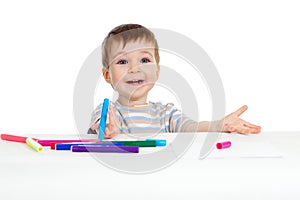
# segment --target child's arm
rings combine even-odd
[[[239,116],[245,112],[248,108],[246,105],[244,105],[236,111],[228,115],[221,120],[209,122],[210,121],[205,121],[192,123],[187,126],[184,131],[189,132],[237,132],[243,134],[259,133],[261,131],[261,127],[242,120]]]

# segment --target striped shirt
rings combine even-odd
[[[176,132],[184,132],[184,129],[186,126],[194,121],[187,117],[183,115],[181,111],[174,106],[174,104],[169,103],[165,105],[159,102],[156,103],[150,102],[147,104],[142,106],[128,107],[123,106],[118,102],[112,102],[110,103],[116,112],[115,115],[118,121],[119,127],[120,132],[127,133],[153,133]],[[97,123],[99,123],[101,115],[102,107],[102,103],[93,111],[90,127]]]

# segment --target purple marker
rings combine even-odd
[[[90,145],[86,146],[82,145],[77,145],[79,146],[72,146],[71,148],[72,152],[95,152],[112,153],[138,153],[139,151],[139,147],[137,146],[96,146]]]

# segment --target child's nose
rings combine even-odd
[[[129,70],[129,73],[133,73],[140,72],[140,67],[141,63],[139,62],[134,62],[136,63],[131,63]]]

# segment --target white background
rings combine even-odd
[[[299,130],[298,115],[300,111],[298,89],[300,82],[297,69],[300,65],[299,55],[300,51],[300,7],[296,1],[205,1],[115,1],[12,1],[0,2],[0,133],[29,134],[76,134],[76,128],[73,118],[73,94],[76,78],[83,63],[93,50],[99,46],[108,32],[116,26],[125,23],[138,23],[150,28],[160,28],[172,30],[181,33],[198,43],[208,54],[218,69],[224,85],[226,97],[226,111],[228,114],[246,103],[250,108],[241,118],[263,126],[263,131],[290,131]],[[211,106],[204,87],[199,86],[203,88],[202,117],[209,119]],[[95,92],[95,105],[111,92],[111,88],[100,79],[99,88],[103,88],[103,93]],[[159,88],[149,96],[154,97],[161,93]],[[171,65],[166,56],[162,61],[166,65]]]

